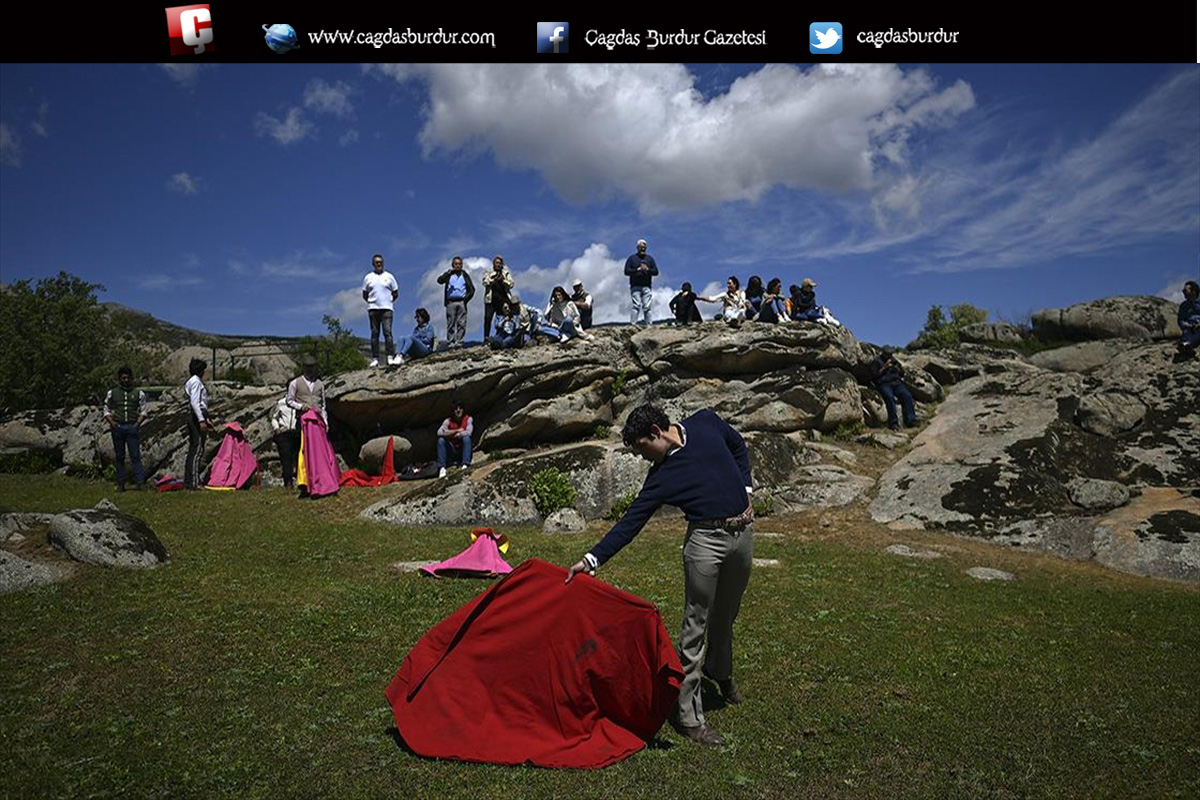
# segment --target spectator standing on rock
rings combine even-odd
[[[649,404],[632,410],[623,429],[623,442],[653,464],[638,495],[619,522],[578,562],[568,569],[567,584],[580,572],[592,573],[629,543],[661,505],[672,505],[682,510],[688,522],[682,557],[685,577],[684,614],[678,648],[684,675],[674,722],[681,734],[706,746],[722,746],[722,738],[705,721],[701,697],[702,673],[715,681],[726,703],[738,704],[744,700],[733,679],[733,627],[750,574],[753,554],[753,510],[749,499],[752,483],[749,455],[743,437],[713,411],[705,409],[673,425],[663,411]]]
[[[117,371],[118,385],[107,392],[104,403],[105,419],[109,426],[114,448],[114,457],[118,492],[125,491],[125,452],[127,447],[137,490],[142,490],[145,480],[140,452],[140,427],[146,418],[147,399],[144,392],[133,387],[133,374],[129,366],[121,366]]]
[[[584,290],[583,280],[576,278],[573,283],[573,292],[571,299],[579,311],[580,327],[585,330],[591,328],[593,323],[593,299],[591,295]]]
[[[286,488],[291,489],[294,484],[298,457],[300,437],[297,411],[288,404],[288,391],[279,399],[271,415],[271,425],[273,433],[273,439],[279,455],[281,468],[281,476]]]
[[[448,458],[452,452],[460,461],[462,470],[469,468],[472,460],[472,446],[473,422],[462,401],[455,399],[452,403],[452,412],[450,417],[446,418],[437,431],[437,461],[440,479],[446,477]]]
[[[394,303],[398,298],[398,285],[392,273],[384,271],[384,257],[377,253],[372,256],[373,271],[365,276],[362,288],[363,300],[367,302],[370,327],[372,359],[368,366],[373,368],[379,365],[379,341],[381,328],[385,340],[387,363],[391,365],[397,364],[392,334],[393,310]]]
[[[483,281],[485,293],[484,302],[484,341],[488,340],[491,334],[491,325],[494,317],[509,300],[509,293],[514,287],[514,281],[511,274],[506,266],[503,256],[497,254],[492,261],[492,270],[485,274]]]
[[[1183,288],[1185,299],[1179,308],[1177,318],[1178,324],[1181,330],[1181,338],[1179,346],[1180,355],[1187,357],[1192,356],[1200,345],[1200,298],[1200,285],[1195,281],[1187,281]]]
[[[652,278],[660,274],[655,259],[647,253],[647,241],[640,238],[636,244],[636,252],[627,259],[623,273],[629,278],[631,297],[631,324],[650,325],[652,296],[651,288]]]
[[[189,490],[200,489],[199,482],[202,472],[202,461],[207,433],[215,432],[215,427],[211,424],[208,408],[208,394],[202,379],[208,365],[203,359],[193,358],[189,363],[190,376],[184,387],[189,412],[187,421],[188,445],[187,459],[185,464],[184,487]]]
[[[294,379],[289,384],[286,399],[287,404],[296,412],[297,416],[302,415],[304,411],[311,408],[319,412],[328,427],[328,420],[325,399],[325,386],[318,376],[318,361],[312,354],[306,354],[301,358],[302,374]]]
[[[444,300],[446,311],[448,347],[454,349],[462,347],[467,325],[467,305],[476,292],[469,273],[463,269],[463,259],[457,255],[452,258],[451,268],[437,278],[437,283],[444,286]]]
[[[892,351],[885,347],[871,365],[872,376],[884,400],[888,416],[888,427],[894,430],[900,426],[896,410],[896,399],[899,398],[902,405],[905,425],[910,428],[917,424],[913,398],[903,380],[904,369],[896,360]]]

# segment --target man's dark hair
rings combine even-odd
[[[1184,285],[1184,290],[1185,296],[1190,287],[1192,291],[1194,293],[1200,294],[1200,285],[1195,281],[1188,280]]]
[[[622,432],[622,438],[625,446],[632,446],[636,440],[647,437],[652,435],[651,427],[657,426],[661,432],[669,429],[670,423],[668,418],[664,411],[650,404],[645,404],[634,409],[627,419]]]
[[[683,282],[681,287],[681,291],[686,292],[692,292],[692,286],[690,282]]]
[[[800,286],[795,284],[791,284],[789,288],[789,294],[794,295],[798,294],[801,290]]]
[[[126,375],[130,376],[132,379],[133,375],[131,368],[123,365],[118,368],[117,373],[118,379],[123,376]]]
[[[376,260],[383,261],[385,260],[382,254],[376,253],[371,257],[371,261],[373,264]]]
[[[415,314],[421,324],[428,324],[431,318],[429,313],[424,307],[415,309]]]
[[[192,358],[189,363],[189,374],[192,376],[199,376],[207,367],[207,363],[205,360],[197,358]]]

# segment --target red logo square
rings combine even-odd
[[[211,12],[209,4],[166,8],[171,55],[195,55],[214,51]]]

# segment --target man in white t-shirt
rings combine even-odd
[[[387,364],[394,365],[400,363],[395,351],[392,333],[393,305],[398,297],[398,284],[391,273],[384,270],[384,257],[377,253],[372,256],[373,271],[365,276],[362,288],[363,299],[367,302],[370,326],[372,359],[369,366],[378,367],[380,329],[382,328],[385,341]]]

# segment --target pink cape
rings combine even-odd
[[[683,675],[679,659],[654,605],[584,574],[564,585],[566,570],[533,558],[428,631],[408,653],[386,692],[401,738],[414,753],[422,756],[509,765],[580,768],[602,768],[641,750],[656,733],[676,704]]]
[[[257,460],[241,426],[236,421],[226,424],[224,437],[211,465],[207,487],[240,489],[248,485],[258,468]]]
[[[459,554],[440,563],[420,568],[422,573],[436,577],[494,577],[512,572],[512,568],[500,554],[500,543],[491,529],[477,528],[472,531],[472,536],[476,537],[470,546]]]
[[[339,479],[340,486],[380,486],[396,481],[394,465],[394,442],[393,437],[389,437],[380,476],[371,476],[361,469],[350,469],[342,473]]]
[[[307,409],[301,416],[302,450],[301,457],[304,461],[305,484],[309,494],[313,497],[336,494],[339,488],[339,472],[335,455],[327,435],[324,419],[319,412],[313,409]]]

